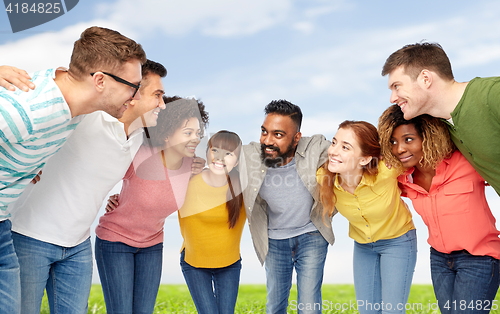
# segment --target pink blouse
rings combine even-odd
[[[117,208],[101,217],[95,233],[100,239],[115,242],[121,242],[131,246],[140,248],[149,247],[163,242],[163,226],[166,218],[182,206],[191,174],[192,158],[184,158],[181,167],[177,170],[167,170],[164,166],[160,156],[155,149],[142,145],[123,179],[123,185],[118,200],[119,204]]]

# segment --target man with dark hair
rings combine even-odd
[[[39,71],[31,75],[33,83],[39,87],[27,93],[0,89],[0,109],[2,117],[0,121],[0,149],[2,153],[0,157],[2,166],[0,170],[0,296],[0,309],[6,313],[20,313],[20,297],[19,264],[12,244],[10,214],[7,208],[18,198],[29,183],[37,174],[50,157],[57,152],[79,123],[83,114],[88,114],[98,110],[103,110],[117,118],[121,117],[129,102],[140,99],[140,95],[137,91],[141,80],[141,64],[146,61],[145,53],[139,44],[115,31],[98,27],[91,27],[83,32],[79,40],[75,43],[69,70],[62,68]]]
[[[323,270],[329,243],[334,244],[334,237],[331,225],[331,217],[324,217],[317,187],[316,170],[328,159],[327,150],[330,144],[321,134],[303,138],[300,131],[302,113],[299,107],[285,100],[277,100],[268,104],[265,109],[266,117],[261,127],[260,143],[253,142],[242,147],[246,163],[241,170],[242,180],[248,179],[248,185],[243,194],[251,235],[257,255],[261,263],[265,264],[267,283],[267,313],[286,313],[294,268],[297,274],[298,308],[307,312],[321,313],[321,288],[323,277]]]
[[[133,99],[129,104],[127,109],[119,120],[101,111],[87,115],[78,126],[66,143],[45,165],[39,182],[29,186],[16,203],[9,207],[12,211],[12,236],[20,265],[22,313],[39,313],[45,288],[51,313],[86,313],[92,278],[93,262],[90,238],[90,228],[106,195],[123,177],[130,165],[133,158],[143,141],[143,128],[155,126],[158,113],[165,105],[163,101],[164,87],[161,79],[168,73],[162,64],[148,60],[142,67],[141,100]]]
[[[469,82],[455,82],[449,59],[440,45],[433,43],[418,43],[405,46],[389,56],[383,68],[382,75],[389,75],[389,87],[392,92],[390,101],[399,106],[404,114],[404,118],[408,120],[419,115],[426,114],[443,119],[447,123],[453,142],[475,169],[496,191],[500,196],[500,168],[498,164],[500,156],[500,77],[480,78],[475,78]]]

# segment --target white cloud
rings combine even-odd
[[[81,23],[69,26],[57,32],[47,32],[39,34],[16,41],[0,45],[0,56],[2,56],[2,60],[7,60],[6,64],[18,67],[27,71],[31,72],[47,68],[59,67],[60,66],[68,67],[73,48],[74,42],[79,39],[80,35],[86,28],[96,25],[107,27],[118,30],[118,26],[109,22],[96,20],[88,23]]]
[[[340,123],[343,121],[341,117],[337,113],[329,111],[330,112],[323,112],[317,115],[311,116],[304,116],[301,128],[301,131],[303,135],[323,134],[330,141],[336,132]]]
[[[352,2],[345,0],[335,0],[333,1],[329,0],[318,0],[314,2],[312,1],[308,3],[312,6],[304,10],[305,17],[310,18],[315,18],[333,13],[335,11],[346,11],[355,9],[356,5]]]
[[[292,6],[290,0],[275,0],[271,1],[263,0],[246,1],[222,0],[205,1],[201,0],[171,1],[149,0],[141,1],[140,6],[136,1],[128,0],[120,0],[113,3],[100,5],[98,13],[119,24],[126,25],[133,29],[139,29],[145,32],[150,32],[158,29],[167,35],[178,36],[194,31],[210,36],[219,37],[227,37],[241,35],[250,35],[278,24],[285,18]]]
[[[313,32],[314,28],[314,24],[306,21],[302,22],[298,22],[294,24],[293,23],[293,28],[298,31],[305,34],[309,34]]]

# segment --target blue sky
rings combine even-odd
[[[365,120],[375,124],[382,111],[390,105],[387,78],[380,75],[381,68],[388,55],[406,44],[424,40],[441,43],[450,58],[457,81],[467,81],[476,76],[496,76],[500,72],[500,21],[498,17],[500,2],[492,0],[459,1],[327,0],[240,0],[179,0],[111,1],[82,0],[74,9],[57,19],[29,30],[12,35],[6,12],[0,12],[0,64],[14,65],[29,71],[68,65],[73,43],[85,28],[94,25],[113,28],[141,43],[149,58],[165,65],[169,72],[164,82],[167,95],[195,96],[203,100],[210,114],[209,132],[227,129],[237,132],[245,143],[259,138],[264,106],[274,99],[286,99],[300,106],[304,114],[302,134],[307,135],[321,133],[330,139],[342,120]],[[347,237],[347,222],[338,215],[333,219],[337,242],[330,250],[325,269],[325,283],[352,282],[352,240]],[[177,262],[181,243],[176,217],[167,219],[166,227],[163,283],[184,282]],[[243,269],[242,283],[265,282],[264,270],[257,262],[247,229],[242,240]],[[426,227],[415,213],[419,242],[419,256],[414,282],[430,283]],[[500,202],[497,195],[489,188],[488,199],[495,215],[499,217]]]

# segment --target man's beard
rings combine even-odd
[[[269,145],[261,144],[261,158],[264,163],[267,167],[271,167],[274,168],[282,166],[286,163],[286,159],[293,156],[295,152],[295,148],[293,142],[293,140],[288,146],[286,151],[282,153],[278,147],[271,145]],[[269,148],[277,152],[277,156],[276,158],[272,158],[267,156],[265,150],[267,148]]]

